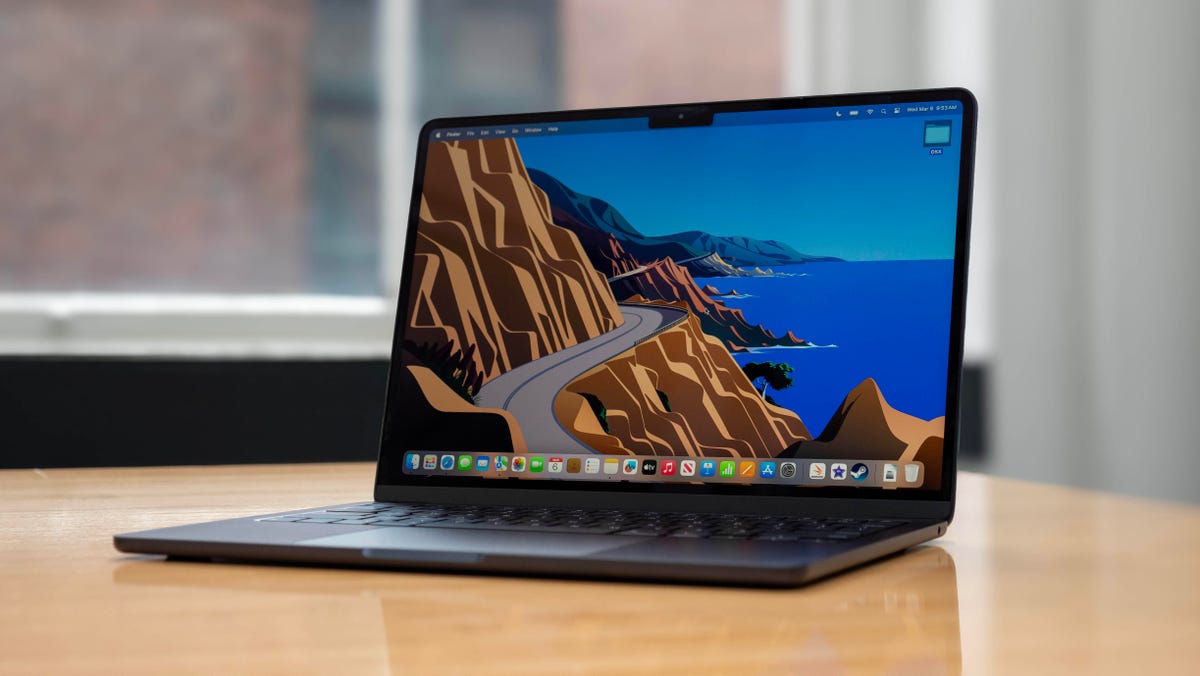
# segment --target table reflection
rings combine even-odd
[[[313,649],[338,640],[344,649],[375,653],[372,662],[398,673],[419,673],[468,660],[486,669],[550,673],[585,670],[685,671],[699,667],[718,672],[774,670],[811,673],[961,673],[961,660],[957,582],[953,558],[940,547],[929,546],[798,589],[771,590],[355,570],[134,560],[115,567],[114,584],[199,589],[228,594],[231,608],[252,593],[260,609],[262,594],[279,596],[278,611],[305,614],[307,608],[330,608],[318,598],[347,597],[350,603],[335,604],[341,617],[290,618],[297,644]]]

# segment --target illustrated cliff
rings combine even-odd
[[[574,436],[605,453],[763,457],[803,451],[810,458],[845,452],[868,458],[861,449],[932,463],[940,444],[940,420],[925,422],[890,409],[872,380],[857,387],[817,441],[794,412],[767,403],[729,354],[746,346],[805,344],[791,333],[778,337],[699,288],[689,271],[669,257],[644,260],[627,248],[628,224],[611,209],[592,204],[576,213],[556,207],[531,178],[512,139],[430,144],[416,236],[402,365],[395,376],[406,410],[399,431],[417,448],[443,449],[451,446],[526,452],[521,424],[552,425],[551,419],[518,420],[510,411],[476,406],[474,397],[490,380],[518,366],[609,332],[624,323],[617,301],[666,304],[690,310],[686,320],[585,371],[557,393],[548,393],[546,408]],[[608,229],[598,229],[573,218],[573,213],[608,218]]]
[[[535,169],[529,169],[530,178],[548,195],[556,222],[579,234],[586,229],[613,235],[628,253],[639,261],[646,262],[669,257],[677,263],[688,267],[695,274],[707,276],[748,276],[767,273],[761,270],[742,270],[733,266],[783,265],[841,260],[833,257],[814,256],[802,253],[788,245],[774,240],[760,240],[739,236],[721,236],[699,231],[687,231],[668,235],[648,236],[640,232],[614,206],[602,199],[576,192],[548,173]],[[729,224],[734,229],[738,224]]]
[[[729,265],[716,251],[707,255],[691,243],[720,246],[748,256],[751,250],[763,252],[758,260],[779,261],[791,255],[798,261],[808,257],[783,244],[739,237],[721,238],[697,232],[682,233],[676,235],[692,243],[644,236],[611,205],[603,200],[575,192],[545,172],[530,168],[529,175],[546,193],[555,222],[576,234],[593,265],[609,277],[615,298],[622,301],[655,300],[684,302],[700,319],[704,331],[721,339],[728,349],[739,351],[749,347],[800,346],[809,344],[790,332],[779,337],[766,328],[748,322],[740,310],[728,308],[711,298],[694,280],[690,266],[695,266],[705,274],[734,276],[752,274]]]
[[[534,183],[546,193],[552,208],[555,221],[579,234],[586,231],[598,232],[611,235],[619,241],[624,250],[639,261],[649,261],[669,257],[679,260],[697,257],[706,253],[677,242],[662,240],[642,234],[615,208],[605,200],[576,192],[551,175],[536,169],[530,169],[529,174]],[[619,273],[611,272],[609,277]]]
[[[520,365],[614,329],[623,321],[605,276],[592,267],[575,233],[554,224],[546,195],[531,182],[513,139],[430,143],[427,158],[408,305],[406,338],[414,344],[429,346],[475,346],[470,357],[483,383]]]
[[[605,453],[745,457],[772,457],[785,448],[812,437],[798,415],[765,402],[718,339],[705,334],[697,317],[691,314],[685,322],[653,337],[581,375],[560,392],[553,406],[559,422],[577,438]]]
[[[790,447],[781,455],[786,457],[839,458],[871,460],[896,460],[902,462],[922,462],[925,466],[925,487],[939,487],[942,468],[941,462],[946,420],[942,416],[927,421],[897,410],[887,402],[876,381],[868,378],[853,389],[845,398],[818,438],[812,440],[802,441]]]
[[[391,377],[396,380],[397,400],[405,406],[404,415],[398,417],[399,432],[409,447],[433,451],[459,452],[464,449],[480,449],[492,452],[507,452],[524,453],[528,450],[518,422],[510,412],[499,409],[478,407],[466,401],[429,369],[417,364],[409,363],[394,371]]]
[[[761,240],[740,236],[718,236],[700,231],[688,231],[661,236],[660,239],[676,242],[696,250],[715,253],[730,264],[740,266],[785,265],[812,262],[838,262],[843,260],[835,257],[817,256],[802,253],[785,243],[774,240]]]
[[[684,303],[699,319],[704,332],[720,339],[727,349],[735,351],[750,347],[785,346],[808,346],[808,341],[797,337],[790,331],[780,338],[760,325],[752,325],[745,318],[741,310],[726,307],[723,303],[715,299],[697,284],[688,270],[668,258],[647,264],[644,272],[623,277],[612,282],[614,295],[623,300],[650,299]]]

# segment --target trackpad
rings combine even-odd
[[[574,557],[584,556],[627,544],[627,539],[600,535],[498,532],[478,530],[414,528],[379,528],[370,530],[306,540],[296,543],[302,545],[361,549],[367,558],[407,559],[409,552],[435,552],[511,556]]]

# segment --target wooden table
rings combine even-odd
[[[0,472],[0,672],[50,674],[74,672],[477,673],[563,674],[588,672],[1009,674],[1077,672],[1155,674],[1200,673],[1200,509],[967,474],[960,481],[958,516],[948,535],[933,545],[798,590],[780,591],[162,561],[120,554],[111,547],[111,533],[368,498],[373,470],[367,464],[23,471]]]

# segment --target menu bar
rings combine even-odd
[[[606,133],[632,131],[644,131],[649,129],[648,117],[533,124],[499,125],[438,129],[432,130],[431,139],[437,141],[479,140],[483,139],[589,133]]]
[[[404,454],[404,474],[420,476],[457,476],[490,478],[550,479],[596,481],[774,484],[805,486],[841,485],[892,488],[917,488],[924,482],[924,465],[920,462],[832,459],[787,459],[685,458],[666,456],[536,455],[502,453],[498,454],[457,454],[415,451]]]
[[[849,106],[750,111],[714,114],[712,127],[821,122],[855,121],[954,115],[962,115],[963,105],[957,101],[935,101],[931,102],[876,104]],[[482,139],[596,133],[606,133],[649,130],[649,119],[644,117],[597,120],[569,121],[537,124],[495,125],[433,129],[430,140],[443,141],[478,140]]]

